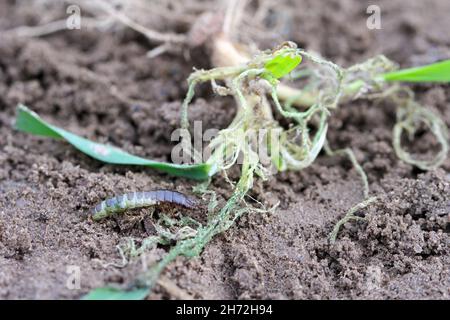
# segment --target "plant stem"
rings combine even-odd
[[[363,191],[364,199],[367,199],[369,196],[369,185],[367,176],[364,170],[357,160],[355,156],[353,151],[349,148],[340,149],[336,150],[332,150],[327,143],[324,145],[324,149],[327,154],[331,156],[338,155],[346,155],[353,165],[355,169],[358,173],[359,174],[363,184]]]
[[[333,231],[329,234],[330,243],[333,244],[335,243],[338,233],[341,227],[346,223],[351,220],[364,220],[364,218],[362,217],[355,216],[355,213],[360,210],[367,207],[368,206],[378,200],[378,198],[376,197],[371,197],[358,204],[351,208],[341,220],[334,226]]]

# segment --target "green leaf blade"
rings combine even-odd
[[[110,287],[101,287],[91,290],[89,293],[82,297],[82,300],[143,300],[150,292],[149,288],[144,288],[134,289],[129,291],[121,290],[116,288]]]
[[[80,151],[95,159],[109,164],[146,166],[175,176],[179,176],[197,180],[204,180],[209,178],[212,172],[211,165],[203,163],[192,165],[185,165],[166,163],[142,158],[128,153],[118,148],[111,146],[94,142],[52,125],[48,124],[35,113],[22,104],[17,107],[16,129],[35,135],[64,139]]]
[[[446,83],[450,83],[450,59],[446,60],[432,64],[420,67],[405,69],[388,73],[383,75],[382,76],[385,81],[392,82],[396,81],[407,82],[423,82]]]
[[[34,112],[30,110],[25,106],[20,103],[17,107],[16,118],[16,122],[15,127],[21,131],[25,131],[32,134],[37,135],[55,138],[63,138],[49,125],[35,120],[40,117]]]

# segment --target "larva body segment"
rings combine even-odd
[[[166,190],[155,190],[153,191],[128,193],[116,196],[105,200],[98,204],[92,211],[92,216],[94,220],[99,220],[112,215],[131,209],[148,207],[150,206],[164,204],[176,205],[191,209],[195,208],[197,204],[196,200],[181,193],[176,191]]]

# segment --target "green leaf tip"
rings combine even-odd
[[[127,291],[112,287],[101,287],[92,290],[87,294],[80,299],[85,300],[143,300],[151,291],[147,288],[140,288]]]
[[[293,70],[301,63],[302,59],[301,55],[291,52],[288,53],[283,53],[277,55],[272,59],[265,63],[265,68],[274,78],[279,79],[290,73]]]
[[[49,124],[39,117],[40,116],[20,103],[17,107],[17,114],[15,126],[18,130],[36,135],[63,139],[85,154],[93,158],[108,164],[146,166],[175,176],[179,176],[197,180],[207,180],[212,174],[211,165],[204,163],[189,165],[174,164],[155,161],[139,157],[128,153],[118,148],[109,145],[97,143],[74,134],[65,130]]]
[[[405,69],[384,74],[382,76],[385,81],[418,82],[427,82],[446,83],[450,83],[450,59],[446,60],[432,64],[420,67]]]

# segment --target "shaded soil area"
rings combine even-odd
[[[96,141],[113,144],[135,154],[169,162],[173,143],[170,135],[179,124],[179,110],[187,88],[185,80],[194,67],[208,67],[206,52],[196,49],[188,54],[164,54],[150,60],[145,55],[152,47],[143,37],[130,30],[104,33],[82,30],[60,32],[43,38],[0,39],[0,299],[21,298],[79,298],[91,289],[111,282],[128,283],[146,266],[161,257],[166,248],[159,248],[121,269],[107,264],[122,262],[115,247],[131,235],[139,240],[146,236],[145,228],[114,219],[96,224],[88,218],[89,210],[102,199],[119,193],[164,188],[190,193],[195,182],[169,176],[145,169],[104,165],[81,154],[63,142],[23,134],[12,129],[16,103],[24,103],[51,123]],[[164,271],[164,279],[172,285],[157,285],[150,299],[178,298],[176,291],[200,299],[356,299],[363,298],[450,299],[450,159],[434,172],[423,172],[399,160],[392,147],[392,128],[395,122],[395,108],[392,104],[358,101],[342,105],[332,117],[328,138],[332,147],[351,147],[368,175],[372,194],[381,199],[364,211],[368,221],[346,224],[334,245],[328,244],[327,237],[332,228],[348,209],[362,200],[362,188],[357,173],[345,158],[321,155],[312,166],[300,172],[282,172],[267,182],[257,181],[250,195],[269,206],[281,201],[280,207],[271,214],[253,214],[242,217],[230,230],[214,239],[198,258],[179,258]],[[450,2],[445,0],[421,1],[376,1],[382,11],[382,30],[368,30],[366,9],[373,1],[304,1],[286,1],[292,9],[286,11],[287,25],[277,37],[254,37],[262,49],[288,39],[345,66],[382,53],[404,66],[419,65],[450,57],[450,21],[446,15],[450,12]],[[206,87],[201,89],[191,107],[190,118],[202,121],[204,129],[226,127],[235,113],[233,99],[217,99]],[[54,13],[64,16],[66,7],[55,5],[38,13],[33,8],[10,1],[0,3],[0,31],[19,26],[38,24]],[[414,86],[419,101],[438,114],[450,125],[450,86]],[[70,266],[80,266],[82,288],[73,291],[67,288]],[[225,178],[219,176],[212,184],[223,201],[231,194]],[[424,153],[432,141],[425,134],[413,148]],[[175,285],[179,290],[168,290]]]

